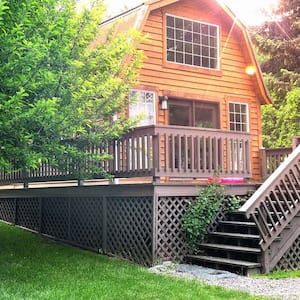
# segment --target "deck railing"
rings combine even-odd
[[[261,246],[263,250],[266,250],[279,236],[300,211],[300,144],[289,156],[250,198],[240,209],[240,211],[245,213],[248,218],[252,217],[258,228],[261,238]]]
[[[131,177],[152,176],[155,178],[165,177],[176,178],[205,178],[213,176],[251,178],[250,157],[250,134],[245,133],[222,131],[222,130],[172,126],[148,126],[135,129],[121,138],[102,148],[91,147],[88,151],[96,153],[107,153],[112,155],[113,159],[109,161],[100,162],[103,169],[116,177]],[[33,171],[19,172],[14,172],[10,174],[0,173],[0,183],[24,182],[24,181],[44,181],[58,179],[75,179],[66,167],[66,171],[61,171],[52,167],[48,163],[43,163],[39,168]],[[101,178],[101,175],[93,177]],[[90,163],[86,162],[86,167]]]
[[[150,175],[156,177],[161,177],[166,176],[174,178],[194,178],[216,176],[236,176],[248,178],[251,177],[250,160],[250,135],[242,133],[234,133],[225,131],[210,129],[201,129],[190,127],[168,126],[153,126],[136,129],[121,140],[115,142],[114,149],[114,172],[115,176],[132,177],[144,175]]]
[[[265,179],[271,175],[280,165],[288,156],[292,151],[292,147],[288,148],[286,148],[262,149],[262,162],[263,178]]]
[[[264,148],[261,150],[262,164],[262,173],[263,179],[265,179],[269,177],[292,152],[300,143],[300,138],[299,136],[295,136],[292,140],[292,147],[283,148],[276,148],[268,149]]]

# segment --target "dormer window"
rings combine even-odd
[[[219,26],[170,15],[166,15],[166,32],[167,54],[167,61],[179,64],[188,65],[210,69],[219,70]]]

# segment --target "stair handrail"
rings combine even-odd
[[[276,210],[277,218],[276,222],[273,218],[272,213],[272,209],[274,209],[274,205],[272,204],[271,195],[274,195],[275,191],[286,178],[289,180],[292,172],[296,178],[295,171],[297,175],[299,171],[300,153],[300,144],[287,158],[247,201],[239,210],[241,212],[245,214],[247,218],[252,217],[257,226],[260,235],[262,239],[260,243],[262,250],[266,250],[280,234],[288,224],[296,215],[300,210],[300,201],[299,192],[295,189],[296,199],[291,200],[294,202],[288,208],[288,212],[284,212],[284,216],[279,217],[279,215]],[[299,185],[299,179],[297,176],[296,180]]]
[[[251,212],[252,214],[257,207],[261,200],[261,198],[266,192],[269,188],[277,179],[281,177],[281,174],[289,168],[294,162],[295,161],[300,159],[300,143],[296,148],[281,164],[265,181],[253,194],[244,204],[239,210],[240,212],[244,212],[249,219]]]

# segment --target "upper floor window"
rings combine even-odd
[[[167,53],[167,61],[176,63],[201,67],[210,69],[219,70],[219,26],[200,22],[193,20],[178,17],[171,15],[166,15],[166,31]]]
[[[131,90],[129,94],[130,99],[129,112],[129,116],[132,117],[138,117],[139,120],[138,125],[139,126],[155,125],[155,93],[150,91],[136,90]]]
[[[249,129],[248,122],[248,105],[246,104],[229,102],[229,118],[230,130],[233,131],[244,132],[248,132],[248,127]]]

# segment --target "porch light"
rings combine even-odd
[[[168,96],[159,96],[159,102],[161,103],[161,107],[163,110],[167,110],[168,108]]]

